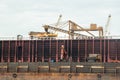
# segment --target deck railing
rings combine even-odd
[[[38,38],[24,37],[0,37],[0,40],[68,40],[70,38],[66,37],[44,37]],[[98,37],[100,36],[92,37],[76,37],[73,39],[71,40],[76,40],[85,39],[89,39],[87,40],[92,39],[120,39],[120,35],[116,35],[118,36],[106,36]]]

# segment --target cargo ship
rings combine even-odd
[[[97,28],[95,24],[92,24],[90,29],[87,29],[83,28],[69,20],[68,22],[70,22],[69,31],[61,29],[57,27],[53,27],[49,25],[45,25],[44,27],[46,32],[31,32],[29,33],[30,37],[29,39],[24,39],[24,37],[20,35],[18,35],[16,39],[1,39],[0,42],[0,80],[57,80],[55,79],[62,80],[120,80],[120,39],[111,37],[109,36],[103,36],[103,30],[101,26]],[[60,39],[62,38],[57,39],[55,34],[48,32],[48,28],[51,29],[55,29],[53,30],[58,31],[69,34],[69,39]],[[84,35],[77,33],[74,32],[76,31],[85,31],[89,33],[89,31],[99,31],[99,35],[98,37],[94,36],[93,37]],[[59,23],[59,21],[61,17],[61,15],[58,20]],[[70,26],[74,26],[75,27],[70,27]],[[80,29],[76,28],[79,27]]]

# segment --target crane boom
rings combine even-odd
[[[57,28],[61,19],[62,15],[59,15],[59,17],[56,24],[55,25],[56,29]],[[48,33],[48,27],[44,26],[45,31]],[[56,33],[56,32],[57,31],[53,32]]]
[[[73,23],[70,19],[69,22],[79,27],[80,29],[84,29],[84,28],[80,26],[74,22]],[[86,31],[86,32],[95,37],[96,36],[88,31]]]
[[[62,17],[62,15],[59,15],[59,17],[55,26],[57,28]],[[56,29],[55,32],[56,34]]]
[[[108,18],[107,22],[105,26],[105,32],[104,36],[106,36],[110,34],[110,32],[108,30],[109,25],[111,17],[111,15],[109,15]]]
[[[57,27],[58,26],[60,21],[62,17],[62,15],[59,15],[59,17],[55,26]]]
[[[71,32],[63,29],[62,29],[50,26],[51,25],[45,25],[42,27],[46,28],[46,26],[49,30],[50,29],[61,32],[71,35],[77,36],[81,36],[88,37],[88,36],[77,33],[69,33]]]

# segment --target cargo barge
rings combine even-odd
[[[118,80],[120,79],[119,74],[120,76],[120,62],[119,64],[120,58],[120,40],[118,39],[105,39],[99,38],[101,39],[66,39],[62,40],[58,39],[54,40],[52,39],[47,40],[41,39],[43,40],[1,40],[0,43],[0,80],[5,80],[5,79],[9,80],[13,79],[20,80],[29,80],[27,79],[34,80],[48,80],[48,79],[52,80],[56,80],[56,78],[59,80],[96,80],[99,78],[99,74],[101,76],[100,80],[108,80],[106,79],[113,80]],[[96,61],[94,59],[92,60],[88,60],[90,54],[100,54],[101,56],[100,60]],[[63,59],[65,60],[61,61],[61,54],[62,46],[64,46],[64,50],[68,55],[68,59]],[[16,75],[16,77],[13,76]]]

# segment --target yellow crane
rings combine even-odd
[[[68,34],[69,35],[69,39],[72,38],[70,39],[74,39],[74,36],[79,37],[88,38],[92,38],[89,36],[78,33],[74,33],[77,32],[84,31],[93,36],[93,37],[97,37],[92,33],[88,31],[98,31],[99,33],[99,37],[102,37],[103,35],[103,28],[101,27],[97,27],[97,24],[91,24],[90,28],[84,28],[80,26],[74,22],[70,20],[69,19],[66,23],[66,24],[62,25],[61,27],[67,24],[68,27],[68,30],[65,30],[65,29],[52,26],[48,25],[42,26],[46,29],[50,29],[56,31],[57,31]]]
[[[43,26],[49,38],[50,37],[57,37],[59,35],[56,33],[56,29],[54,32],[48,32],[48,25],[45,25]],[[55,23],[55,28],[57,28],[61,19],[62,15],[59,15],[59,17],[56,24]]]
[[[79,38],[83,37],[84,38],[91,38],[91,37],[91,36],[89,36],[78,33],[74,33],[77,32],[84,31],[90,34],[91,35],[92,35],[92,37],[94,37],[96,36],[92,33],[89,31],[99,31],[99,37],[102,37],[103,35],[103,28],[101,27],[97,27],[97,25],[95,24],[91,24],[90,28],[84,28],[80,26],[74,22],[70,20],[69,20],[61,25],[60,22],[62,15],[60,15],[58,19],[56,24],[54,25],[45,25],[43,26],[45,30],[45,32],[32,32],[28,35],[40,38],[43,37],[56,37],[59,35],[55,32],[57,31],[68,34],[69,35],[69,39],[74,39],[74,35],[77,39],[77,36]],[[68,29],[67,30],[63,29],[63,25],[64,27],[66,24],[66,29],[68,26]],[[53,32],[49,32],[48,29],[51,30],[55,31]]]
[[[74,39],[74,36],[77,36],[77,37],[84,37],[84,38],[89,38],[89,36],[78,33],[75,33],[74,31],[82,31],[83,30],[83,28],[81,27],[79,25],[70,20],[69,20],[67,22],[65,22],[66,23],[61,26],[62,28],[60,28],[60,27],[58,28],[58,27],[55,27],[50,25],[45,25],[45,26],[43,26],[45,29],[50,29],[55,31],[58,31],[69,35],[69,39]],[[67,30],[63,29],[63,27],[62,26],[63,26],[65,25],[68,26],[68,29]],[[86,32],[88,32],[90,34],[94,36],[94,35],[86,30]],[[80,28],[82,28],[81,30]],[[78,27],[79,27],[79,30]],[[66,24],[67,24],[67,25]],[[84,29],[85,30],[85,29]]]
[[[98,31],[99,33],[99,37],[103,36],[103,28],[101,27],[97,27],[97,24],[92,24],[91,23],[90,28],[84,28],[75,23],[71,21],[68,21],[72,24],[71,28],[72,26],[71,31],[75,32],[76,31],[84,31],[91,35],[91,36],[95,37],[96,36],[92,33],[88,31]]]
[[[31,31],[29,34],[31,38],[38,38],[49,37],[47,38],[53,37],[57,37],[58,34],[50,32],[48,32],[48,26],[46,25],[44,25],[45,32],[37,32]],[[59,23],[62,16],[63,15],[60,15],[55,26],[57,27]]]

